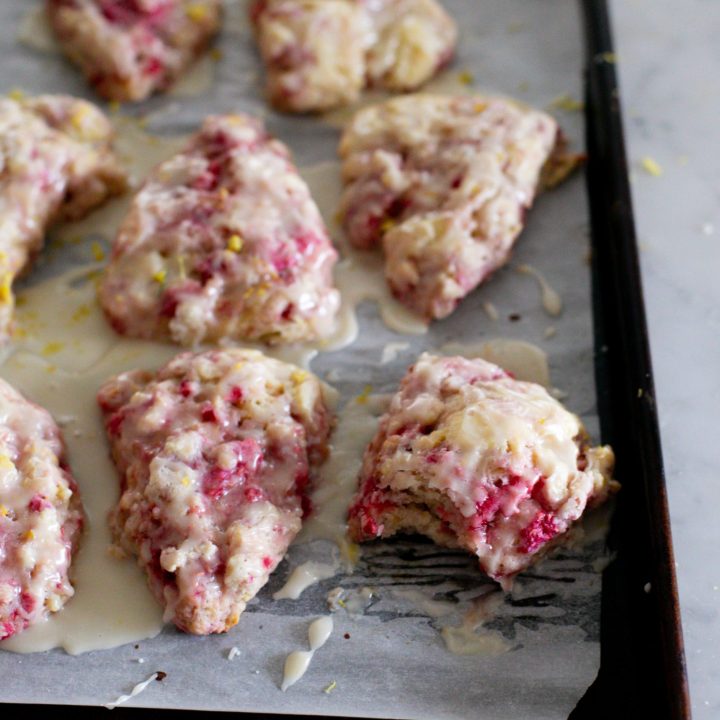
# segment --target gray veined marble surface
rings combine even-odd
[[[632,182],[662,433],[694,718],[700,720],[720,719],[720,539],[720,437],[718,415],[720,400],[720,130],[718,120],[720,113],[720,2],[705,0],[613,0],[612,6],[619,63]],[[659,177],[643,169],[643,158],[653,158],[663,170]]]

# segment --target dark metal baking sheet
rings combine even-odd
[[[617,61],[613,53],[606,1],[586,0],[582,2],[586,50],[586,119],[588,162],[586,170],[590,203],[593,255],[593,293],[598,399],[603,440],[614,445],[618,459],[617,476],[624,485],[611,526],[609,543],[617,558],[603,574],[601,641],[601,668],[598,678],[572,713],[571,718],[616,717],[690,718],[676,586],[650,362],[630,198],[615,74]],[[210,713],[117,708],[114,713],[122,717],[141,718],[173,716],[210,717]],[[62,706],[42,707],[52,717],[96,717],[99,709]],[[28,710],[26,705],[4,705],[4,710],[12,715]]]

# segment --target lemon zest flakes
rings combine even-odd
[[[154,281],[161,285],[165,283],[167,275],[167,271],[163,269],[155,272],[152,277]]]
[[[575,99],[566,93],[558,96],[551,102],[551,106],[568,112],[578,112],[584,110],[584,102]]]
[[[392,229],[396,225],[396,221],[391,218],[386,218],[380,223],[380,228],[383,233],[385,233]]]
[[[199,3],[195,3],[190,5],[186,8],[186,14],[188,18],[194,22],[203,22],[208,16],[208,9],[203,4]]]
[[[92,123],[92,118],[90,118],[92,112],[89,106],[84,103],[78,103],[75,107],[70,118],[70,123],[81,139],[90,141],[101,140],[104,134],[101,129]]]
[[[91,251],[94,258],[98,262],[102,262],[105,258],[105,252],[100,243],[96,241],[94,241],[91,246]]]
[[[372,392],[372,385],[366,385],[361,393],[355,398],[355,402],[362,405],[366,404],[370,395]]]
[[[190,478],[188,475],[184,475],[181,480],[181,483],[186,487],[190,486],[191,482]]]
[[[11,470],[15,470],[15,466],[10,457],[4,454],[0,454],[0,468]]]
[[[294,371],[291,375],[291,379],[294,383],[299,384],[305,381],[309,377],[309,373],[303,370],[299,369]]]
[[[337,687],[337,683],[334,679],[328,686],[324,688],[323,692],[328,695],[333,692],[336,688]]]
[[[663,170],[660,164],[650,156],[645,156],[647,157],[642,158],[641,163],[642,168],[649,174],[655,177],[659,177],[663,174]]]
[[[0,281],[0,303],[7,304],[12,301],[12,293],[11,289],[13,277],[12,273],[7,272],[2,274]]]
[[[25,93],[21,89],[17,88],[12,88],[8,94],[8,97],[11,99],[19,102],[25,98]]]
[[[233,252],[238,253],[242,251],[243,245],[243,241],[239,234],[233,234],[228,240],[227,245],[227,249]]]
[[[44,347],[42,351],[42,355],[47,357],[48,356],[54,355],[62,351],[64,347],[64,343],[59,341],[52,341],[47,343]]]
[[[5,506],[0,504],[0,516],[4,517],[8,517],[9,511]]]
[[[24,535],[24,539],[30,541],[34,539],[35,537],[33,530],[28,530]]]
[[[351,542],[344,538],[341,543],[341,555],[346,562],[350,567],[354,567],[358,562],[360,558],[360,547],[358,544]]]
[[[464,70],[458,74],[458,79],[461,84],[469,86],[474,84],[475,78],[473,74],[469,70]]]
[[[72,321],[77,323],[87,318],[91,314],[91,310],[90,306],[86,304],[81,304],[75,311],[72,316]]]

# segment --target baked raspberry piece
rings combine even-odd
[[[314,376],[290,364],[268,358],[256,351],[232,349],[180,355],[155,373],[139,371],[125,373],[107,382],[98,394],[114,459],[121,477],[121,497],[109,520],[118,544],[136,557],[146,571],[152,592],[165,608],[165,617],[184,631],[200,635],[223,632],[236,624],[247,603],[266,582],[300,528],[307,501],[305,493],[317,466],[325,459],[332,418],[321,382]]]
[[[25,269],[42,246],[46,229],[54,221],[65,219],[78,219],[112,195],[122,192],[126,186],[124,173],[112,151],[113,130],[109,121],[95,106],[82,100],[64,96],[39,96],[25,99],[0,98],[0,169],[3,173],[0,188],[0,341],[7,339],[10,330],[14,300],[11,288],[15,277]]]
[[[449,315],[461,300],[507,260],[535,197],[542,168],[554,152],[559,136],[558,126],[550,116],[505,99],[477,96],[452,97],[419,94],[395,99],[360,111],[344,132],[339,150],[343,163],[343,175],[346,186],[340,206],[345,229],[353,244],[363,249],[382,244],[386,257],[386,277],[395,296],[415,313],[431,320]]]
[[[67,56],[78,65],[99,94],[106,98],[119,101],[140,101],[157,92],[166,90],[205,48],[220,26],[221,0],[46,0],[50,21],[59,42]]]
[[[457,38],[456,24],[435,0],[255,0],[250,7],[261,54],[267,70],[267,90],[270,101],[281,110],[295,112],[320,111],[354,102],[364,87],[369,86],[398,91],[415,89],[431,78],[453,55]]]
[[[480,359],[422,355],[405,376],[365,454],[359,480],[360,488],[349,512],[349,532],[357,542],[402,533],[421,533],[443,546],[462,548],[476,555],[482,570],[496,581],[511,577],[527,568],[560,542],[586,509],[603,503],[619,486],[611,477],[615,458],[610,447],[591,447],[579,418],[566,410],[539,385],[516,380],[499,367]]]
[[[27,400],[6,382],[0,379],[0,640],[6,639],[59,610],[74,594],[69,575],[70,565],[79,540],[83,523],[83,512],[76,484],[66,464],[64,444],[59,429],[47,411]]]
[[[183,151],[156,168],[136,197],[116,238],[110,262],[100,290],[100,302],[117,332],[143,338],[162,337],[186,345],[232,338],[273,344],[320,338],[333,331],[340,293],[332,286],[332,269],[337,258],[321,216],[285,145],[269,137],[259,122],[245,116],[218,116],[208,118]]]

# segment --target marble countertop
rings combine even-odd
[[[703,0],[612,0],[613,15],[632,182],[666,468],[694,720],[720,718],[720,565],[716,549],[720,546],[720,440],[717,420],[712,420],[720,402],[720,160],[717,149],[718,117],[720,113],[720,45],[716,39],[720,21],[720,3]]]

